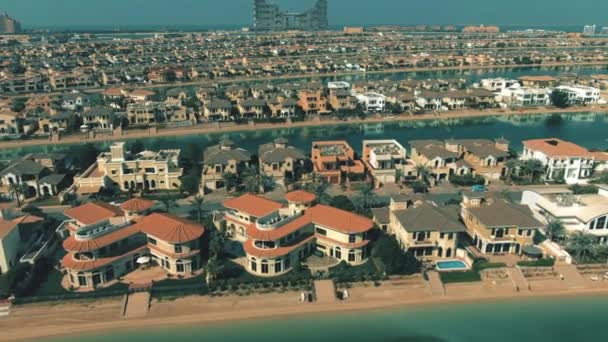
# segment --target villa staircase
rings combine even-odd
[[[530,286],[527,280],[519,267],[513,267],[509,268],[509,276],[511,279],[513,283],[514,290],[517,292],[529,292],[530,290]]]
[[[129,292],[126,296],[123,302],[123,306],[122,311],[123,318],[138,318],[145,317],[147,314],[149,309],[151,296],[151,284],[145,284],[143,285],[131,284],[129,288]]]
[[[444,296],[445,294],[445,288],[441,280],[439,273],[435,271],[429,271],[428,273],[427,271],[428,279],[428,283],[430,287],[431,291],[432,296]]]
[[[0,317],[4,317],[9,316],[10,312],[10,308],[11,306],[10,302],[6,301],[7,302],[4,301],[0,302]]]
[[[337,301],[336,292],[336,288],[333,280],[315,280],[314,283],[314,292],[315,298],[317,303],[331,303]]]

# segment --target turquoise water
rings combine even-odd
[[[436,262],[436,266],[438,270],[451,270],[464,269],[468,269],[468,266],[463,261],[457,260],[451,260],[449,261],[440,261]]]
[[[183,135],[168,137],[159,137],[140,139],[148,149],[175,148],[184,148],[191,144],[195,144],[204,147],[216,144],[222,138],[227,137],[253,153],[257,153],[258,146],[279,137],[286,137],[292,145],[309,152],[313,140],[347,140],[357,151],[361,152],[363,139],[396,139],[408,147],[407,141],[419,139],[476,138],[493,139],[499,137],[503,137],[511,141],[513,149],[521,150],[521,141],[527,139],[557,137],[576,142],[588,148],[608,150],[608,115],[582,113],[553,116],[545,115],[530,115],[459,119],[360,124],[349,124],[320,127],[285,128],[225,133],[217,133],[194,135]],[[39,152],[68,152],[71,145],[44,145],[0,150],[0,159],[10,159],[26,153]],[[108,148],[109,142],[97,142],[99,148]]]
[[[495,303],[440,305],[425,307],[415,307],[379,312],[361,312],[349,314],[326,314],[301,318],[282,318],[184,328],[150,329],[127,333],[116,332],[94,336],[79,336],[78,342],[148,341],[178,341],[182,342],[197,341],[263,341],[267,342],[282,341],[384,341],[407,342],[527,342],[580,342],[608,340],[608,329],[604,329],[608,313],[608,297],[581,297],[576,298],[517,300]],[[72,341],[74,339],[53,339],[48,342]]]

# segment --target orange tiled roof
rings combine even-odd
[[[295,249],[315,239],[315,235],[313,235],[308,238],[301,241],[297,244],[290,246],[271,249],[260,249],[256,248],[253,244],[253,240],[249,239],[243,245],[244,250],[247,254],[255,257],[264,258],[274,258],[286,255]]]
[[[531,150],[540,151],[549,156],[554,157],[591,157],[592,155],[587,149],[576,144],[556,138],[549,138],[547,139],[539,139],[523,141],[524,146]]]
[[[109,245],[115,242],[123,240],[133,235],[140,233],[141,231],[138,225],[134,224],[129,226],[101,236],[99,238],[88,240],[78,240],[73,236],[68,237],[63,243],[63,247],[66,251],[81,252],[88,252],[96,250]]]
[[[235,210],[244,212],[251,215],[259,218],[267,215],[281,208],[282,204],[265,198],[248,193],[236,198],[229,199],[223,203],[224,207]]]
[[[87,225],[92,224],[114,217],[123,216],[124,212],[118,207],[108,204],[100,202],[90,202],[83,205],[65,210],[64,214],[69,217]]]
[[[307,214],[312,215],[312,219],[315,224],[321,225],[346,234],[355,233],[363,233],[373,228],[373,223],[370,219],[357,215],[353,213],[332,207],[323,205],[317,205],[307,211]]]
[[[312,202],[316,200],[316,195],[312,194],[312,193],[300,190],[296,190],[285,195],[285,199],[290,202],[295,203],[308,203]]]
[[[199,238],[203,235],[205,230],[203,226],[175,216],[167,214],[155,213],[142,218],[137,224],[142,231],[147,234],[169,243],[183,243],[195,240]]]
[[[129,212],[133,212],[138,213],[149,209],[154,206],[155,202],[153,201],[144,199],[139,197],[135,197],[121,204],[120,207],[122,209]]]
[[[147,246],[143,246],[119,256],[107,258],[101,258],[93,260],[75,260],[72,253],[69,253],[64,256],[61,262],[63,267],[68,269],[80,271],[93,270],[110,264],[125,257],[139,252],[142,253],[147,251]]]

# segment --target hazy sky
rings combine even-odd
[[[579,25],[590,23],[608,26],[608,1],[603,0],[483,0],[329,0],[330,25],[353,24],[405,24],[428,23],[482,24],[563,25]],[[46,26],[145,25],[251,25],[252,0],[0,0],[0,9],[5,10],[28,26]],[[300,10],[313,4],[314,0],[275,0],[287,9]]]

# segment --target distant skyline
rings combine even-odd
[[[513,0],[500,2],[496,1],[466,0],[329,0],[329,19],[332,26],[349,25],[410,24],[488,24],[546,26],[563,26],[593,24],[600,26],[608,26],[608,1],[588,0],[580,0],[574,3],[566,0]],[[9,12],[11,16],[22,22],[25,27],[94,27],[133,26],[251,26],[252,0],[80,0],[0,0],[0,10]],[[299,10],[310,7],[316,0],[273,0],[286,9]]]

